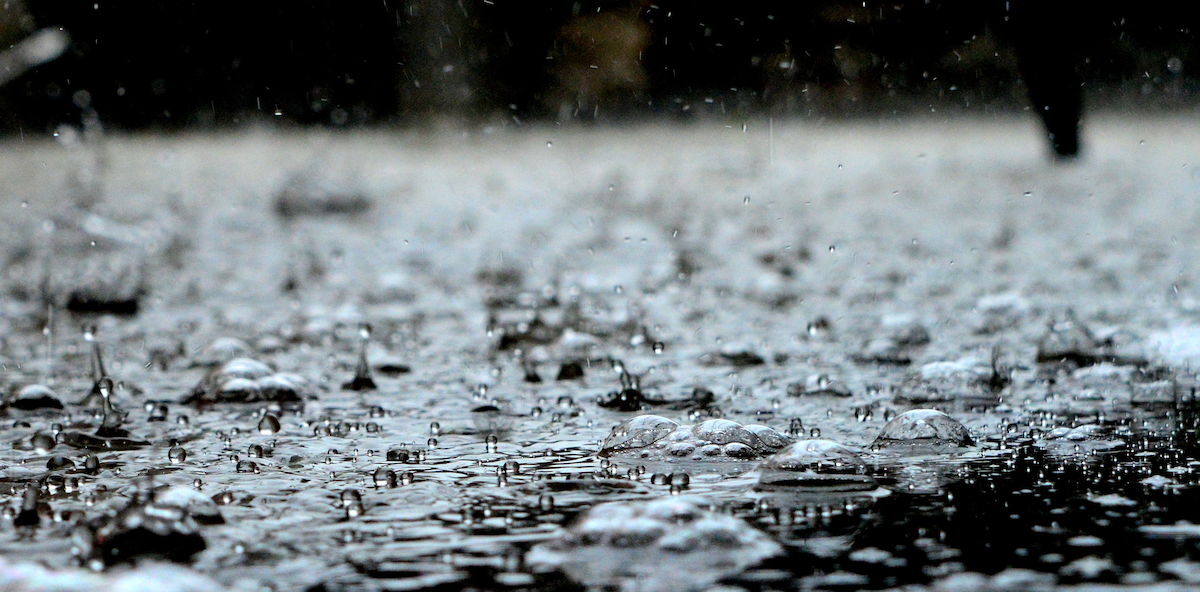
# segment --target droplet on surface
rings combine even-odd
[[[870,490],[876,487],[874,479],[867,475],[867,465],[857,453],[834,441],[821,439],[806,439],[794,443],[768,459],[761,465],[758,485],[759,489],[793,488],[830,491],[857,491]]]
[[[274,414],[266,414],[259,422],[257,428],[259,433],[265,435],[273,435],[279,433],[281,426],[279,419]]]

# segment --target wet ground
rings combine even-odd
[[[256,132],[217,136],[71,138],[6,143],[0,155],[1,339],[5,409],[0,484],[6,510],[0,528],[0,580],[25,590],[42,587],[277,590],[548,589],[697,590],[879,589],[915,585],[941,590],[1024,590],[1096,584],[1171,591],[1200,583],[1200,522],[1195,364],[1200,360],[1200,269],[1194,237],[1200,226],[1200,126],[1185,118],[1107,118],[1088,122],[1088,153],[1077,163],[1049,163],[1033,120],[860,124],[752,122],[742,126],[340,135]],[[954,424],[902,423],[912,409],[939,409],[966,427],[965,440]]]

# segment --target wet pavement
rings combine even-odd
[[[61,137],[59,142],[8,141],[1,153],[0,383],[5,399],[0,460],[0,581],[17,588],[118,589],[139,581],[160,589],[325,590],[477,589],[784,590],[925,587],[938,590],[1030,590],[1098,584],[1170,591],[1200,583],[1196,377],[1200,333],[1196,232],[1200,225],[1200,127],[1185,119],[1105,117],[1087,127],[1088,153],[1077,163],[1048,162],[1033,119],[873,124],[776,122],[667,128],[339,134],[246,131],[228,135]]]

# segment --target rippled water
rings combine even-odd
[[[975,124],[937,134],[910,128],[778,127],[774,142],[739,129],[537,133],[513,138],[258,136],[109,139],[103,146],[11,145],[0,164],[15,189],[4,197],[4,266],[0,348],[6,399],[0,482],[6,508],[0,532],[0,581],[115,588],[140,578],[164,589],[568,589],[591,586],[626,590],[891,588],[911,584],[949,589],[1026,590],[1085,582],[1182,585],[1200,583],[1194,359],[1200,359],[1200,308],[1192,293],[1200,184],[1194,125],[1101,121],[1088,161],[1067,167],[1043,163],[1031,123]]]

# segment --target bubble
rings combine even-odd
[[[796,442],[768,459],[760,467],[760,477],[758,485],[760,489],[789,488],[800,488],[833,491],[857,491],[875,489],[875,482],[867,473],[866,464],[857,453],[834,441],[822,439],[808,439]]]
[[[30,440],[30,445],[36,453],[41,455],[48,454],[55,447],[56,443],[54,437],[49,434],[42,432],[38,432],[33,435]]]
[[[168,459],[173,464],[178,464],[186,461],[188,454],[186,449],[180,446],[173,446],[168,453]]]
[[[398,486],[398,476],[394,471],[385,467],[380,467],[373,473],[373,482],[377,488],[394,488]]]
[[[960,423],[942,412],[930,409],[916,409],[904,413],[887,422],[871,447],[880,449],[898,446],[913,445],[948,446],[952,447],[973,445],[973,441],[967,429]]]

